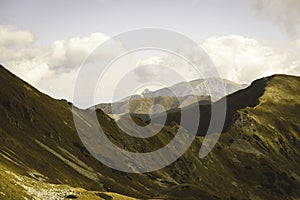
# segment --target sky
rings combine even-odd
[[[175,31],[188,37],[197,43],[205,51],[216,67],[221,77],[239,83],[249,83],[258,78],[279,73],[283,74],[300,75],[300,0],[212,0],[208,1],[200,0],[166,0],[156,1],[134,0],[127,1],[107,0],[90,0],[86,1],[72,0],[62,1],[58,0],[46,1],[30,0],[26,1],[8,0],[0,0],[0,63],[11,71],[43,92],[55,98],[64,98],[72,102],[75,82],[82,63],[99,45],[121,33],[147,27],[167,29]],[[171,65],[185,75],[187,80],[199,78],[188,74],[190,70],[184,70],[184,65],[172,57],[164,54],[147,53],[148,57],[144,55],[134,60],[138,63]],[[137,81],[150,75],[153,77],[157,76],[157,71],[146,67],[137,71],[131,77],[135,76],[136,83],[146,87],[145,83]],[[96,101],[107,101],[111,95],[113,85],[108,85],[98,92]],[[114,73],[121,76],[125,71],[126,57],[107,79],[118,79],[112,77]],[[105,56],[111,56],[117,53],[108,48]],[[117,44],[116,49],[123,49],[122,44]]]

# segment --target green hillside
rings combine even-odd
[[[1,66],[0,71],[0,146],[0,199],[50,199],[55,197],[62,199],[75,196],[79,199],[121,199],[126,197],[117,194],[138,198],[175,199],[296,199],[300,197],[300,119],[300,78],[286,75],[277,75],[255,81],[252,85],[245,89],[228,96],[228,109],[225,128],[218,142],[212,152],[203,159],[199,159],[198,154],[203,140],[203,136],[198,136],[185,154],[170,166],[154,172],[142,174],[134,174],[121,172],[108,168],[91,156],[80,140],[74,125],[72,111],[72,105],[64,100],[55,100],[40,92],[11,73]],[[97,111],[100,124],[111,141],[122,148],[136,152],[149,152],[160,148],[172,140],[178,128],[177,120],[179,115],[177,110],[169,111],[168,123],[156,136],[146,139],[139,139],[129,136],[118,128],[113,119],[100,110]],[[145,122],[137,114],[136,119],[142,126]],[[77,112],[83,114],[90,111],[77,109]],[[207,111],[202,113],[207,119],[210,113]],[[45,194],[37,191],[48,191],[53,193],[38,196]],[[192,105],[183,109],[192,109]]]

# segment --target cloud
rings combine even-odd
[[[300,38],[299,40],[295,40],[294,43],[295,48],[297,48],[300,52]]]
[[[276,43],[271,41],[267,42],[235,35],[217,37],[212,37],[207,39],[200,45],[212,60],[218,72],[220,77],[239,83],[250,83],[254,80],[259,78],[276,74],[283,74],[300,75],[300,40],[295,41],[286,46],[280,46]],[[138,65],[158,65],[167,66],[172,70],[179,72],[187,80],[201,78],[198,73],[195,72],[191,66],[190,66],[181,59],[165,55],[160,57],[153,57],[139,61]],[[167,79],[170,75],[170,71],[166,70],[159,72],[152,67],[143,67],[136,70],[136,75],[147,80],[152,79],[162,74]],[[203,60],[195,63],[202,65],[201,70],[208,68],[208,70],[212,66],[203,53]],[[194,51],[190,49],[190,53],[185,53],[185,55],[189,55],[193,58]],[[205,73],[205,77],[216,76],[213,74]],[[208,62],[206,67],[203,61]],[[185,51],[189,51],[189,49],[185,49]]]
[[[0,58],[1,64],[3,64],[7,67],[17,75],[27,81],[33,84],[37,83],[42,77],[50,75],[49,67],[47,63],[47,54],[49,53],[49,49],[42,47],[38,47],[34,46],[36,38],[30,31],[22,30],[16,30],[10,27],[0,27]]]
[[[206,39],[202,45],[201,45],[211,58],[215,64],[221,76],[230,80],[238,82],[246,82],[248,83],[258,78],[275,74],[289,74],[300,75],[300,66],[299,64],[300,58],[294,55],[290,48],[281,48],[272,43],[266,44],[263,42],[253,39],[246,38],[239,36],[232,35],[216,38],[214,37]],[[295,45],[295,41],[291,46]]]
[[[51,63],[49,63],[52,68],[65,68],[63,69],[77,68],[94,49],[109,38],[109,37],[101,33],[94,33],[90,35],[91,36],[81,38],[75,37],[77,38],[71,38],[71,39],[67,41],[63,40],[58,40],[53,43],[50,57]]]
[[[73,97],[73,90],[78,72],[79,67],[85,59],[98,45],[103,44],[109,37],[101,33],[94,33],[86,37],[77,37],[66,40],[60,40],[54,41],[50,46],[38,46],[36,43],[36,38],[30,31],[22,30],[17,30],[10,27],[0,27],[0,62],[18,76],[44,92],[56,98],[66,98],[71,101]],[[244,83],[249,83],[255,79],[279,73],[285,74],[300,75],[300,40],[296,40],[291,42],[284,47],[280,47],[273,42],[266,43],[255,39],[247,38],[240,36],[233,35],[216,38],[214,37],[207,39],[200,45],[210,57],[215,65],[221,77],[237,82]],[[165,85],[169,85],[172,83],[184,80],[189,80],[201,78],[197,72],[185,61],[178,57],[166,54],[149,57],[148,55],[142,59],[138,56],[130,63],[137,66],[148,65],[148,67],[144,67],[138,68],[133,72],[137,82],[155,80],[155,77],[163,77]],[[110,83],[117,82],[128,69],[125,67],[124,62],[128,64],[126,59],[110,70],[110,74],[106,77],[105,81]],[[197,63],[204,66],[210,66],[207,60],[196,57],[194,57],[195,50],[185,46],[176,53],[187,55]],[[95,57],[103,58],[109,56],[114,55],[122,49],[122,44],[116,43],[116,45],[109,46],[105,51],[96,51]],[[100,91],[102,96],[109,96],[111,87],[106,87]],[[167,67],[167,69],[158,69],[156,65],[162,65]],[[175,71],[181,76],[175,76],[173,71]]]
[[[23,30],[13,30],[12,27],[1,27],[0,30],[0,46],[13,47],[25,46],[30,45],[36,40],[35,36],[29,31]]]
[[[89,36],[80,38],[78,37],[72,38],[68,40],[60,40],[54,41],[52,45],[45,47],[36,45],[36,38],[30,31],[13,29],[12,27],[6,27],[0,26],[0,62],[18,76],[39,89],[57,98],[66,98],[70,100],[73,98],[69,91],[74,91],[72,86],[64,82],[68,79],[72,80],[72,83],[75,83],[74,78],[78,68],[81,64],[90,54],[96,47],[108,39],[109,37],[101,33],[94,33]],[[61,88],[66,89],[65,93],[61,92]],[[109,54],[113,52],[105,52]],[[70,78],[66,78],[69,76],[73,76]],[[66,96],[63,94],[69,94]]]
[[[261,15],[269,17],[274,21],[279,24],[283,26],[290,36],[295,36],[298,32],[297,28],[299,28],[300,22],[300,1],[298,0],[257,0],[256,7],[260,13]]]
[[[140,82],[149,82],[154,81],[162,77],[164,77],[164,82],[170,84],[174,84],[181,81],[194,79],[199,76],[195,72],[189,73],[191,66],[184,60],[176,56],[172,55],[162,54],[164,55],[150,57],[145,59],[138,60],[136,65],[137,67],[134,72]]]
[[[145,59],[141,59],[137,61],[137,66],[142,66],[134,71],[136,75],[141,81],[149,81],[154,80],[158,77],[163,77],[163,82],[169,85],[178,83],[179,82],[188,81],[201,78],[207,78],[216,75],[215,71],[212,70],[212,63],[209,57],[205,51],[196,44],[181,44],[176,51],[172,53],[162,52],[158,51],[156,56],[152,56]],[[156,68],[160,67],[160,69]]]

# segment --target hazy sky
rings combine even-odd
[[[39,89],[54,97],[72,99],[74,85],[80,64],[93,49],[107,39],[117,34],[135,29],[146,27],[154,27],[170,29],[188,36],[199,44],[209,55],[217,67],[222,77],[238,82],[248,83],[257,78],[277,73],[282,73],[300,75],[300,0],[212,0],[208,1],[200,0],[164,0],[156,1],[134,0],[129,1],[105,0],[91,0],[87,1],[71,0],[67,1],[57,0],[46,1],[30,0],[25,1],[7,0],[0,0],[0,62],[13,72]],[[108,95],[103,91],[103,101]],[[162,62],[168,62],[161,58],[156,58]]]
[[[37,42],[44,44],[53,42],[58,39],[67,39],[73,37],[81,37],[89,35],[94,32],[100,32],[110,36],[134,29],[144,27],[160,27],[175,30],[184,34],[199,42],[201,42],[209,37],[215,37],[233,34],[251,38],[280,40],[287,41],[289,37],[285,29],[268,18],[263,17],[265,13],[261,13],[258,7],[257,1],[253,0],[239,1],[241,0],[212,0],[208,1],[194,0],[151,1],[141,0],[120,1],[114,0],[90,0],[86,1],[76,0],[61,1],[61,0],[42,1],[38,0],[19,1],[13,0],[1,0],[1,7],[0,20],[1,24],[12,25],[18,28],[32,31],[38,38]]]

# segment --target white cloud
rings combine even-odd
[[[16,30],[10,27],[0,27],[0,62],[8,68],[15,74],[39,89],[57,98],[66,98],[70,100],[72,99],[73,85],[67,84],[65,81],[70,79],[72,83],[76,82],[72,80],[76,78],[75,73],[80,65],[91,52],[99,45],[108,39],[109,37],[101,33],[94,33],[87,37],[79,38],[78,37],[67,40],[60,40],[54,41],[52,45],[48,47],[37,46],[35,43],[36,39],[34,35],[30,31],[22,30]],[[66,91],[62,92],[62,87]]]
[[[211,69],[212,64],[206,52],[197,45],[193,44],[181,44],[176,51],[172,53],[164,52],[157,51],[157,55],[145,59],[141,59],[137,61],[137,66],[145,66],[135,70],[136,75],[142,80],[145,81],[154,80],[157,76],[164,77],[163,81],[169,85],[184,81],[188,81],[201,78],[209,78],[217,74]],[[161,66],[160,70],[157,70],[157,66]]]
[[[73,69],[68,71],[57,73],[47,77],[48,78],[43,79],[38,82],[38,86],[41,91],[45,93],[50,94],[58,98],[69,99],[67,100],[72,100],[73,97],[74,87],[78,73],[78,69]]]
[[[283,74],[300,75],[300,40],[295,41],[284,47],[279,45],[272,41],[266,42],[234,35],[216,38],[214,37],[206,39],[201,45],[201,46],[210,57],[219,73],[220,77],[240,83],[250,83],[254,80],[259,78],[276,74]],[[164,56],[160,57],[153,57],[141,61],[137,64],[144,65],[161,65],[168,66],[172,69],[177,71],[188,80],[201,78],[190,66],[181,59],[171,56]],[[149,79],[157,76],[157,73],[164,74],[167,79],[169,71],[153,71],[153,68],[145,67],[136,71],[136,74],[142,78],[146,78]],[[192,59],[194,53],[192,49],[190,53]],[[200,65],[206,65],[201,60]],[[203,73],[203,71],[206,67],[200,67]],[[212,67],[208,62],[207,68]],[[205,56],[203,56],[203,60],[205,60]]]
[[[202,46],[214,62],[221,76],[230,80],[238,82],[246,82],[248,83],[258,78],[280,73],[300,75],[300,67],[299,63],[300,59],[299,57],[294,57],[293,53],[287,48],[282,48],[275,45],[269,44],[253,39],[246,38],[239,36],[232,35],[216,38],[209,38],[205,40]]]
[[[257,2],[256,6],[259,11],[261,15],[270,17],[272,20],[278,23],[284,27],[288,33],[292,36],[296,35],[297,32],[300,24],[300,1],[298,0],[257,0]]]
[[[71,68],[77,68],[94,49],[99,45],[108,39],[109,39],[109,37],[101,33],[94,33],[89,36],[90,37],[76,38],[72,38],[68,41],[62,40],[55,41],[52,46],[52,52],[50,57],[51,61],[50,65],[54,68],[62,68],[62,67],[66,69]]]
[[[30,45],[35,41],[35,37],[34,36],[30,31],[22,30],[14,30],[10,27],[1,27],[0,30],[0,46],[13,47],[23,46]]]
[[[78,67],[91,52],[99,45],[108,39],[109,37],[101,33],[94,33],[87,37],[78,38],[78,37],[67,40],[60,40],[54,41],[49,47],[42,47],[35,44],[35,37],[30,31],[16,30],[9,27],[0,27],[0,62],[21,78],[50,95],[57,98],[66,98],[72,101],[73,94],[73,90],[77,75]],[[236,82],[249,83],[258,78],[278,73],[300,75],[300,40],[296,40],[292,42],[285,47],[281,47],[271,42],[267,43],[253,39],[233,35],[216,38],[209,38],[200,45],[208,54],[215,64],[222,78],[225,78]],[[176,76],[170,76],[170,71],[172,68],[187,80],[200,78],[196,72],[184,61],[178,57],[163,55],[159,57],[155,57],[139,60],[139,55],[134,63],[138,65],[160,65],[169,66],[170,70],[154,70],[150,67],[136,70],[135,75],[141,79],[151,79],[159,75],[171,81],[175,80]],[[124,65],[127,61],[119,63],[106,80],[113,82],[111,75],[119,77],[128,69]],[[101,58],[108,56],[120,51],[122,44],[112,46],[118,48],[107,49],[107,52],[102,52]],[[189,48],[177,51],[179,53],[184,50],[186,55],[188,55]],[[107,91],[101,90],[101,95],[108,94]],[[206,65],[202,59],[198,60],[201,64]],[[191,58],[193,58],[193,50],[191,50]]]
[[[294,40],[294,45],[300,52],[300,39],[295,41]]]
[[[42,77],[47,76],[51,74],[48,64],[47,59],[47,55],[50,53],[48,48],[34,46],[35,40],[35,36],[31,32],[23,30],[15,30],[9,27],[0,27],[0,58],[1,64],[3,64],[7,67],[13,72],[17,75],[30,83],[34,85],[39,82]]]
[[[169,82],[169,84],[174,84],[182,81],[196,79],[200,75],[195,71],[193,71],[193,67],[187,62],[181,58],[170,54],[163,54],[159,56],[155,56],[145,59],[138,60],[136,65],[140,67],[134,70],[135,74],[141,82],[150,82],[155,80],[155,78],[163,76],[164,77],[164,82]],[[169,81],[165,80],[169,78]]]

